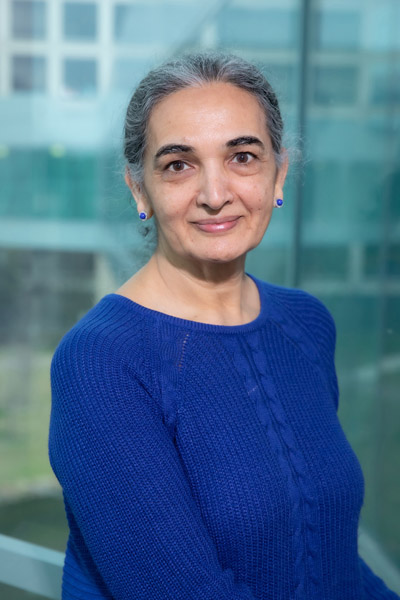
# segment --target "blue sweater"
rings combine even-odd
[[[260,293],[261,313],[252,323],[236,326],[220,326],[184,320],[151,310],[117,294],[108,294],[64,336],[52,360],[52,407],[49,442],[50,461],[63,490],[70,531],[63,577],[63,599],[166,600],[324,600],[398,599],[358,556],[357,531],[365,487],[360,465],[346,438],[337,417],[338,392],[334,364],[335,327],[329,312],[318,300],[302,291],[277,287],[255,280]]]

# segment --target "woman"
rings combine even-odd
[[[336,414],[338,399],[334,361],[335,326],[326,308],[309,294],[264,283],[244,273],[246,253],[260,243],[268,226],[274,206],[281,206],[288,159],[282,144],[282,121],[275,94],[258,69],[238,58],[221,55],[192,55],[164,65],[146,76],[129,102],[125,127],[126,182],[132,192],[141,220],[153,218],[157,231],[157,247],[148,263],[115,292],[104,297],[63,339],[54,356],[52,366],[53,403],[50,432],[50,461],[63,489],[70,531],[65,564],[63,598],[105,598],[137,600],[253,600],[397,598],[357,555],[357,526],[364,493],[361,468],[343,433]]]

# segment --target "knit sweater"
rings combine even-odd
[[[358,556],[357,532],[365,485],[360,465],[344,434],[337,416],[338,392],[334,365],[335,325],[323,303],[305,292],[274,286],[254,279],[260,294],[261,312],[253,322],[236,326],[221,326],[180,319],[142,306],[116,293],[105,296],[65,335],[54,354],[51,371],[52,403],[49,443],[51,465],[62,487],[70,530],[63,575],[63,599],[168,600],[335,600],[398,599]]]

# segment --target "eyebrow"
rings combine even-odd
[[[254,144],[258,145],[262,148],[264,149],[264,145],[260,139],[256,137],[252,136],[243,136],[236,138],[227,142],[226,145],[228,147],[234,147],[242,145],[249,145]]]
[[[193,152],[194,148],[190,146],[186,145],[178,144],[168,144],[161,147],[154,156],[155,162],[161,157],[169,154],[180,153],[186,153]],[[255,144],[259,146],[264,150],[264,145],[260,139],[256,137],[252,136],[242,136],[229,140],[226,144],[227,147],[236,147],[242,145],[248,145]]]
[[[190,146],[178,144],[169,144],[162,146],[157,152],[154,158],[156,160],[162,156],[174,153],[179,153],[192,152],[194,149]]]

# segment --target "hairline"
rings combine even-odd
[[[166,99],[173,94],[188,88],[198,88],[216,83],[227,83],[247,92],[253,96],[257,101],[262,111],[265,123],[266,132],[270,139],[272,144],[271,134],[269,128],[265,109],[257,95],[247,88],[228,81],[218,80],[211,80],[198,83],[189,84],[176,90],[174,90],[164,95],[154,102],[150,110],[148,118],[143,131],[143,137],[145,142],[142,150],[140,170],[134,177],[139,184],[144,184],[144,159],[147,147],[148,147],[148,136],[150,121],[156,107]],[[282,166],[283,162],[282,152],[278,154],[273,148],[274,159],[278,169]],[[131,170],[129,163],[127,165],[130,170]],[[172,144],[177,146],[182,144]]]
[[[180,63],[182,70],[180,74],[173,60],[164,63],[149,73],[147,77],[152,75],[156,78],[160,69],[165,68],[169,70],[170,80],[166,83],[173,89],[167,90],[161,88],[160,83],[156,79],[155,93],[144,98],[142,112],[145,117],[142,133],[143,145],[138,151],[137,159],[135,163],[126,162],[133,179],[143,184],[144,170],[144,158],[148,143],[149,125],[154,109],[165,99],[177,92],[186,89],[207,86],[218,83],[224,83],[232,85],[251,94],[257,101],[264,115],[266,131],[271,141],[275,164],[279,170],[284,162],[285,153],[282,144],[282,136],[283,126],[281,114],[274,90],[266,79],[260,68],[237,56],[218,53],[200,53],[189,55],[187,65],[183,62]],[[215,59],[215,63],[220,62],[215,73],[196,71],[190,59],[203,57]],[[266,81],[266,86],[257,85],[255,79],[252,87],[251,73],[245,73],[241,82],[240,61],[243,61],[254,68],[254,73],[258,73]],[[184,69],[188,65],[188,69],[185,74]],[[137,89],[139,89],[145,78],[139,85]],[[272,130],[270,122],[272,114]],[[275,150],[279,144],[279,151]],[[232,61],[230,70],[229,61]],[[267,97],[271,92],[271,98]],[[179,58],[177,62],[179,67]]]

